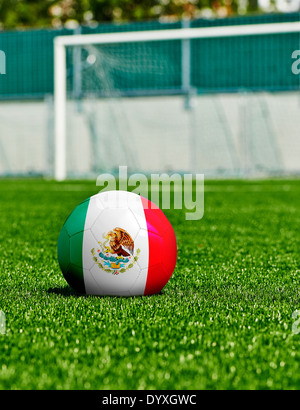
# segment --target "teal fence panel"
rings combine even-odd
[[[200,93],[211,92],[232,92],[243,89],[254,90],[290,90],[299,88],[299,77],[291,73],[291,55],[294,50],[300,48],[300,36],[296,34],[274,35],[237,38],[220,38],[195,40],[191,41],[191,72],[190,85]],[[0,32],[0,49],[6,53],[6,75],[0,75],[0,99],[26,99],[41,98],[53,93],[53,40],[55,36],[76,34],[78,30],[61,29],[61,30],[45,29],[41,30]],[[155,92],[181,89],[181,67],[182,49],[180,41],[151,43],[146,51],[143,44],[114,45],[107,48],[108,54],[116,56],[121,60],[127,58],[135,69],[131,70],[119,69],[112,73],[114,88],[127,93]],[[300,13],[280,14],[220,19],[199,19],[190,22],[191,27],[208,27],[217,26],[281,22],[299,21]],[[181,21],[170,23],[150,22],[123,24],[100,24],[95,27],[81,27],[80,32],[84,34],[179,28],[183,26]],[[68,53],[68,85],[72,88],[74,69],[72,62],[72,49]],[[94,88],[94,83],[91,78],[83,84],[82,92],[91,92]],[[153,63],[160,69],[157,75],[150,72]],[[167,57],[170,61],[169,68],[161,64]]]
[[[47,94],[53,93],[53,40],[55,36],[70,34],[70,30],[32,30],[28,31],[13,31],[0,33],[0,49],[4,51],[6,55],[6,75],[0,78],[0,99],[6,99],[13,98],[17,99],[36,98],[41,98]]]

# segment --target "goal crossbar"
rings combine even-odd
[[[296,32],[300,32],[300,22],[293,22],[289,23],[252,24],[245,25],[225,26],[214,27],[171,29],[163,30],[141,31],[115,33],[93,34],[89,34],[66,36],[58,36],[53,41],[58,45],[69,46],[73,45],[102,44],[137,42],[155,41],[164,40],[178,40],[202,38],[240,36],[257,35]]]
[[[55,145],[55,179],[59,181],[65,180],[67,176],[66,157],[66,100],[67,96],[66,83],[66,46],[81,46],[93,44],[112,44],[175,40],[188,40],[206,38],[246,36],[292,33],[300,33],[300,22],[291,22],[289,23],[251,24],[245,25],[226,26],[197,28],[188,28],[146,31],[123,32],[119,33],[89,34],[66,36],[58,36],[54,38],[54,115],[55,125],[54,129]]]

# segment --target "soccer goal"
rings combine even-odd
[[[122,165],[127,165],[131,171],[156,172],[200,172],[212,175],[236,176],[263,173],[269,174],[299,172],[300,145],[297,136],[300,128],[299,103],[299,78],[292,73],[292,52],[299,47],[300,22],[288,23],[256,24],[199,28],[185,27],[180,29],[97,34],[87,34],[55,37],[54,43],[55,73],[54,79],[55,159],[55,178],[60,181],[70,177],[88,177],[104,171],[112,172]]]

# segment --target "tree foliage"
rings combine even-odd
[[[0,28],[33,27],[56,27],[64,25],[87,24],[91,24],[96,21],[99,22],[119,22],[155,19],[159,18],[172,20],[184,17],[193,18],[197,18],[203,16],[225,16],[235,14],[244,14],[248,11],[258,11],[258,4],[257,0],[133,0],[31,0],[0,0]]]

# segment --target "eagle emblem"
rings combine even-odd
[[[99,241],[97,249],[93,248],[91,252],[93,259],[100,269],[105,271],[114,275],[119,275],[119,273],[123,273],[132,268],[139,258],[140,249],[136,249],[134,254],[134,241],[128,232],[121,228],[117,227],[103,234],[103,241]]]

